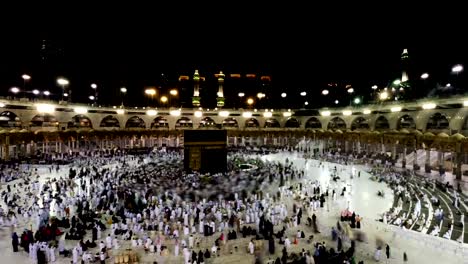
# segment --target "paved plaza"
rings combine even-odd
[[[334,190],[339,194],[345,186],[347,191],[343,196],[337,195],[336,200],[328,198],[324,207],[315,211],[320,232],[314,234],[312,228],[306,225],[305,219],[298,227],[289,228],[287,237],[291,238],[295,236],[297,230],[304,231],[306,238],[300,238],[297,244],[292,244],[291,252],[299,252],[303,249],[313,251],[313,244],[307,243],[307,237],[314,235],[313,243],[324,241],[328,247],[336,247],[336,242],[331,240],[330,230],[339,220],[340,212],[347,208],[363,217],[361,229],[366,238],[364,242],[357,242],[355,255],[358,262],[362,260],[366,263],[375,263],[374,256],[377,240],[382,241],[391,247],[391,256],[388,262],[384,260],[384,252],[380,262],[387,263],[403,263],[403,252],[408,254],[408,263],[468,263],[467,258],[463,258],[464,245],[438,237],[432,237],[426,234],[401,229],[395,226],[386,225],[376,220],[381,217],[382,213],[389,210],[392,206],[393,200],[393,191],[384,183],[370,180],[370,175],[365,172],[368,168],[358,165],[350,165],[346,166],[327,162],[321,168],[318,161],[304,159],[300,153],[290,152],[284,152],[275,154],[264,155],[260,158],[264,160],[283,162],[287,159],[297,167],[305,170],[305,177],[288,184],[294,184],[300,181],[304,183],[314,180],[318,180],[323,188],[327,188],[330,192]],[[27,253],[20,248],[19,252],[13,253],[11,243],[11,232],[16,231],[19,235],[26,228],[34,227],[34,220],[20,217],[17,227],[5,226],[0,227],[0,244],[1,258],[0,263],[31,263]],[[251,238],[247,237],[229,241],[221,247],[220,255],[206,260],[205,263],[254,263],[254,256],[247,253],[247,246]],[[113,256],[123,253],[130,249],[137,252],[141,263],[184,263],[183,255],[174,256],[174,242],[167,239],[168,255],[164,257],[154,253],[147,253],[143,249],[131,247],[130,241],[124,241],[119,250],[112,250],[111,257],[105,263],[116,263]],[[50,178],[67,177],[68,167],[64,165],[60,171],[50,173],[47,166],[37,166],[41,184]],[[271,263],[280,255],[283,247],[276,242],[276,251],[274,256],[269,254],[267,246],[255,253],[260,256],[264,263]],[[208,237],[199,236],[201,243],[194,248],[195,251],[210,249],[219,233]],[[291,215],[294,201],[292,197],[284,197],[284,201]],[[340,177],[339,181],[333,181],[330,176],[336,165]],[[278,191],[278,184],[274,183],[265,191],[273,195]],[[72,258],[57,257],[55,263],[70,263]],[[77,241],[67,239],[65,247],[70,249],[76,245]],[[384,199],[376,195],[379,190],[385,193]],[[350,246],[349,241],[344,241],[344,249]],[[281,229],[282,225],[276,225],[275,231]],[[84,240],[91,239],[89,231]],[[6,184],[1,184],[2,191],[6,189]],[[308,210],[304,212],[309,215],[314,211]],[[19,194],[25,198],[24,193]],[[108,233],[103,233],[104,238]],[[114,163],[107,166],[115,166]],[[5,207],[2,199],[1,204]],[[109,227],[106,232],[110,231]]]

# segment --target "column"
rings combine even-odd
[[[403,152],[402,163],[402,168],[406,168],[406,157],[407,149],[405,145]]]
[[[438,150],[437,153],[438,169],[440,174],[443,174],[443,170],[444,166],[443,157],[444,156],[442,151]]]
[[[27,156],[31,156],[32,152],[31,154],[31,144],[29,143],[27,144],[26,145],[26,152]]]
[[[413,170],[418,170],[420,169],[419,165],[417,161],[418,157],[418,150],[416,149],[415,148],[414,153],[413,166]]]
[[[457,180],[461,180],[462,178],[462,169],[461,171],[462,163],[462,157],[466,154],[464,153],[463,153],[459,150],[458,150],[455,155],[455,163],[456,167],[455,174]]]
[[[426,149],[426,154],[425,167],[425,171],[426,173],[430,173],[431,172],[430,159],[430,149]]]
[[[3,159],[7,161],[11,160],[10,159],[10,155],[9,151],[10,147],[10,143],[9,136],[6,136],[5,139],[4,152]]]
[[[31,154],[35,154],[36,148],[37,147],[35,142],[34,142],[32,139],[30,143],[31,147],[31,151],[30,149]]]

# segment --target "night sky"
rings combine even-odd
[[[7,26],[0,48],[0,92],[2,96],[10,95],[9,88],[13,86],[23,87],[22,73],[30,74],[33,78],[26,85],[26,90],[38,89],[50,91],[58,96],[60,89],[54,82],[59,75],[69,79],[74,101],[89,103],[88,96],[92,94],[90,83],[97,83],[99,94],[99,105],[119,105],[121,100],[118,88],[125,86],[129,90],[125,104],[142,106],[149,103],[143,92],[145,87],[161,87],[162,94],[172,87],[183,88],[177,81],[179,74],[192,76],[195,69],[199,69],[201,75],[206,77],[206,81],[202,86],[202,95],[207,94],[203,107],[214,107],[217,88],[216,80],[213,75],[221,70],[227,74],[233,73],[265,75],[271,76],[273,82],[263,87],[260,82],[244,80],[233,82],[227,78],[225,88],[227,106],[240,106],[236,94],[241,91],[254,97],[258,92],[265,92],[268,98],[262,106],[275,108],[279,106],[289,108],[304,107],[303,102],[308,100],[310,109],[330,105],[339,98],[341,107],[350,103],[346,93],[345,85],[351,84],[357,94],[368,98],[373,84],[383,87],[401,76],[400,56],[403,48],[408,48],[410,57],[410,78],[418,79],[422,72],[428,72],[431,77],[426,86],[418,86],[418,96],[432,94],[449,81],[458,93],[467,91],[466,71],[457,76],[450,75],[450,68],[456,64],[466,64],[466,43],[463,36],[466,32],[453,19],[449,21],[434,21],[429,16],[414,23],[397,18],[392,24],[377,15],[330,14],[326,17],[317,17],[320,11],[303,12],[285,17],[282,13],[259,9],[252,11],[237,7],[238,13],[230,14],[224,12],[186,13],[173,12],[170,16],[161,11],[135,18],[121,13],[110,17],[98,17],[94,14],[86,15],[61,16],[46,22],[31,19],[27,25],[27,34],[23,34],[24,24]],[[338,84],[326,99],[320,94],[330,82]],[[299,96],[300,91],[307,91],[308,95],[305,99]],[[281,92],[287,92],[287,100],[281,100]],[[188,87],[187,99],[192,93],[192,87]],[[46,49],[41,47],[45,39]],[[453,92],[444,90],[445,95]]]

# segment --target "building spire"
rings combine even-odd
[[[409,84],[405,83],[409,80],[407,72],[407,62],[409,58],[408,51],[407,49],[404,49],[401,55],[402,66],[402,72],[401,83],[407,86]]]
[[[199,88],[200,76],[198,70],[195,70],[193,77],[194,85],[194,91],[192,99],[192,105],[196,107],[199,107],[200,105],[200,95]]]
[[[217,101],[217,107],[223,107],[225,103],[224,93],[223,91],[223,87],[225,75],[221,70],[219,73],[215,75],[218,79],[218,84]]]

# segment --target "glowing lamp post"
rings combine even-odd
[[[168,97],[166,96],[162,96],[160,99],[160,101],[164,104],[168,102]]]
[[[64,97],[68,97],[68,101],[71,100],[69,96],[68,95],[71,94],[71,91],[68,93],[67,94],[65,90],[68,85],[69,85],[69,81],[67,79],[63,78],[59,78],[57,79],[57,83],[60,87],[61,85],[62,91],[62,102],[64,99]],[[65,95],[66,93],[67,95]]]
[[[127,92],[127,88],[126,87],[122,87],[120,88],[121,100],[121,108],[125,107],[124,106],[124,96],[125,96]]]
[[[239,101],[239,107],[242,107],[243,105],[243,98],[245,95],[245,93],[244,92],[240,92],[238,93]]]
[[[156,94],[156,90],[154,89],[146,89],[145,92],[146,95],[153,96]]]
[[[452,67],[452,73],[458,74],[463,71],[464,67],[463,69],[463,65],[459,64]]]
[[[16,96],[20,91],[21,90],[17,87],[12,87],[10,90],[10,92],[12,92],[14,96],[12,97],[15,98]]]
[[[387,91],[384,91],[379,94],[379,99],[383,101],[388,99],[389,96]]]
[[[40,91],[36,89],[35,88],[32,92],[35,96],[40,95]]]
[[[23,80],[23,90],[25,94],[26,91],[26,85],[29,80],[30,82],[31,76],[27,74],[24,74],[21,76]]]
[[[248,98],[246,102],[247,102],[248,106],[251,108],[254,103],[255,102],[253,98]]]
[[[93,107],[96,103],[97,104],[98,97],[97,84],[93,83],[89,86],[94,90],[94,94]]]
[[[154,97],[156,94],[156,90],[153,88],[147,88],[149,89],[145,89],[145,94],[149,96],[151,98],[151,102],[153,101]]]
[[[169,92],[170,95],[169,100],[169,105],[171,106],[175,103],[171,100],[174,99],[172,98],[177,99],[178,94],[178,90],[176,89],[171,89]]]

